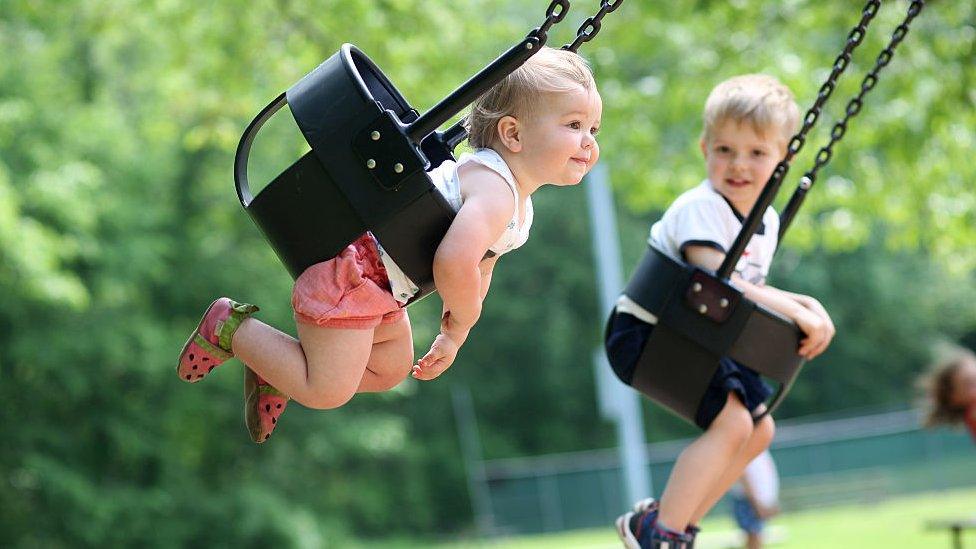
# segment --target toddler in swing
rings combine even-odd
[[[919,380],[919,384],[925,393],[927,408],[924,420],[926,427],[934,427],[941,424],[954,425],[963,423],[976,442],[976,355],[971,351],[961,347],[952,346],[941,350],[941,356]]]
[[[674,258],[714,271],[720,266],[762,190],[781,158],[799,122],[799,110],[791,92],[775,78],[764,75],[745,75],[729,79],[713,89],[706,100],[700,148],[704,158],[707,177],[701,184],[679,196],[651,228],[649,244]],[[635,504],[634,510],[616,519],[618,534],[627,548],[691,548],[701,519],[740,477],[747,464],[768,447],[774,432],[773,418],[763,414],[770,389],[755,371],[724,356],[697,410],[695,422],[704,432],[680,454],[659,502],[649,498]],[[732,276],[732,282],[748,298],[793,319],[805,334],[797,353],[811,360],[826,349],[834,334],[834,326],[822,305],[815,298],[779,290],[764,284],[777,245],[779,218],[770,206],[764,214],[760,228],[750,240]],[[630,384],[638,358],[658,319],[624,295],[617,302],[606,346],[610,364],[623,382]]]
[[[411,328],[405,305],[419,290],[368,231],[334,258],[307,268],[295,282],[292,297],[297,339],[252,317],[259,308],[222,297],[211,303],[180,354],[177,372],[184,381],[197,382],[221,362],[235,356],[245,364],[245,421],[251,438],[258,443],[268,440],[290,398],[316,410],[338,408],[358,393],[391,390],[409,375],[420,380],[433,380],[450,367],[480,315],[498,257],[525,244],[533,219],[532,194],[544,185],[568,186],[578,184],[600,157],[596,136],[601,121],[602,101],[587,63],[575,53],[544,47],[520,67],[477,99],[464,122],[473,151],[430,171],[431,180],[459,212],[436,250],[433,269],[435,286],[444,303],[439,332],[427,353],[414,363]]]

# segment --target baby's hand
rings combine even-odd
[[[430,350],[413,366],[412,372],[412,376],[417,379],[424,380],[431,380],[437,377],[453,364],[459,349],[459,347],[455,341],[447,335],[439,334],[435,339],[431,346]]]
[[[806,337],[801,340],[798,354],[809,360],[811,360],[823,352],[829,344],[835,332],[833,325],[828,316],[824,318],[812,310],[804,308],[800,314],[794,319]]]

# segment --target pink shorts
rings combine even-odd
[[[293,288],[292,304],[296,321],[331,328],[370,329],[382,324],[392,324],[403,318],[405,312],[402,306],[392,295],[386,270],[380,258],[376,243],[372,236],[366,232],[334,258],[311,266],[300,275]]]

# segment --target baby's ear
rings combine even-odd
[[[700,149],[703,155],[707,157],[707,155],[706,142],[704,138],[700,138],[699,143]]]
[[[501,144],[509,150],[514,153],[520,152],[522,145],[520,137],[520,130],[519,121],[515,118],[511,116],[505,116],[498,120],[496,129]]]

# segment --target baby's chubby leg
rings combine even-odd
[[[706,431],[679,455],[661,499],[658,523],[675,531],[683,532],[702,503],[712,492],[733,460],[739,455],[751,437],[753,430],[753,420],[749,412],[734,394],[730,392],[724,407]]]
[[[402,319],[392,324],[381,324],[375,329],[369,361],[363,374],[357,392],[379,392],[391,389],[403,381],[410,373],[413,363],[413,344],[411,328],[408,317],[405,313]]]
[[[697,524],[711,509],[741,476],[747,465],[769,446],[775,433],[775,425],[772,417],[767,415],[763,419],[756,423],[751,436],[738,455],[729,465],[711,492],[692,515],[691,524]]]
[[[343,405],[356,393],[364,374],[373,344],[374,330],[329,328],[298,322],[298,340],[254,318],[249,318],[240,324],[233,338],[234,354],[271,385],[307,407],[321,409],[335,408]],[[406,368],[411,367],[408,360]]]

